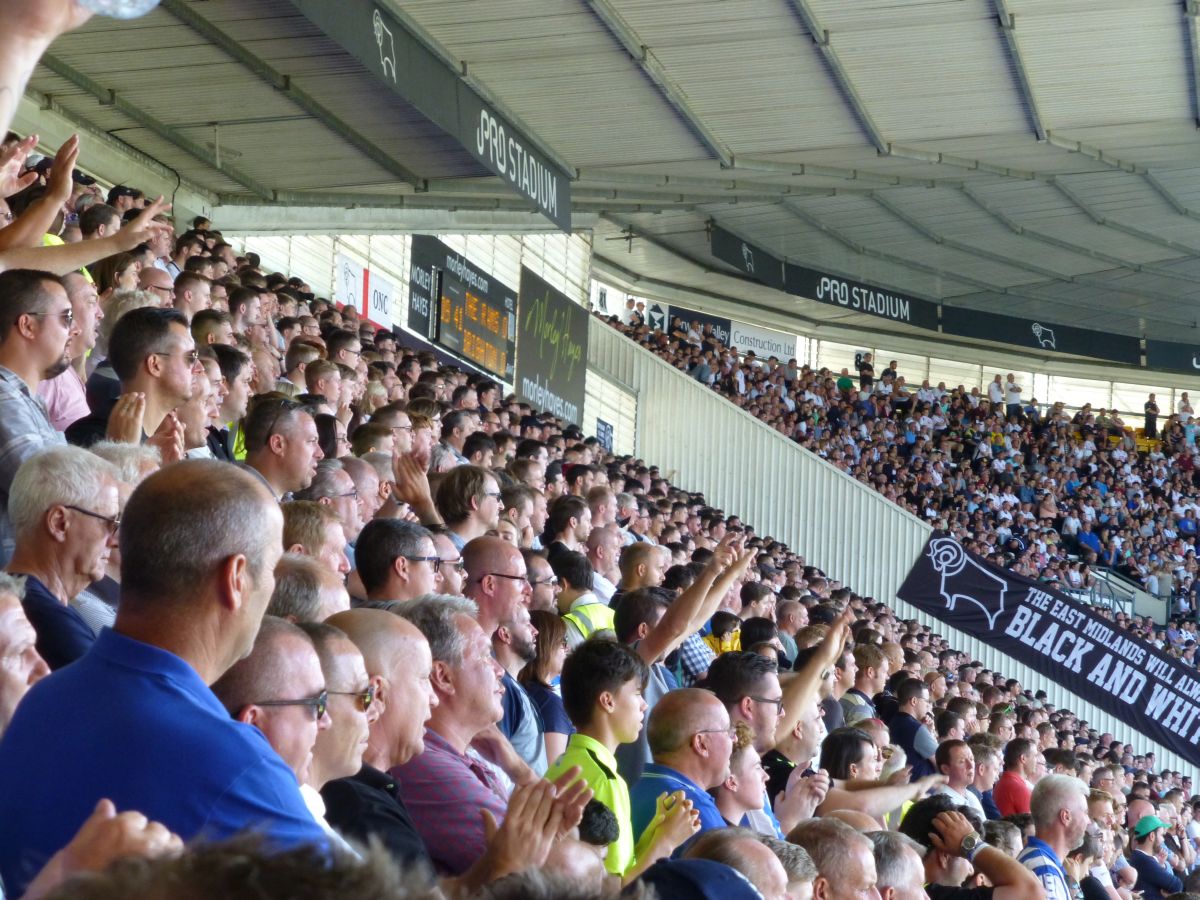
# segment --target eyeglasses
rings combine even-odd
[[[328,692],[323,690],[317,697],[286,700],[258,701],[251,704],[257,706],[266,707],[304,706],[312,709],[318,721],[326,714],[328,706]]]
[[[549,578],[536,580],[532,579],[527,579],[532,588],[545,584],[555,586],[559,585],[559,580],[557,576],[550,576]]]
[[[451,570],[461,573],[465,573],[465,566],[462,558],[461,557],[454,559],[446,559],[441,561],[442,565],[450,567]]]
[[[200,358],[197,350],[193,350],[182,353],[182,358],[191,366],[195,366]],[[171,352],[152,352],[151,355],[169,358],[175,355]]]
[[[484,492],[484,498],[491,498],[500,499],[503,495],[499,492]]]
[[[335,498],[351,498],[358,499],[358,490],[354,489],[349,492],[341,494],[334,495]]]
[[[392,426],[392,431],[414,431],[413,427],[410,423],[409,425],[398,425]]]
[[[434,573],[438,573],[443,563],[442,559],[438,556],[404,556],[406,560],[414,562],[429,562]]]
[[[735,741],[737,737],[737,731],[735,727],[731,727],[727,729],[706,729],[695,732],[695,734],[724,734]]]
[[[60,319],[64,325],[69,327],[74,324],[75,317],[72,309],[66,309],[55,313],[49,312],[32,312],[27,314],[35,317],[42,318],[51,317]]]
[[[116,533],[121,523],[121,516],[119,512],[115,517],[110,517],[73,505],[66,505],[66,508],[72,510],[89,517],[105,522],[108,526],[108,532],[110,536]]]
[[[783,698],[769,698],[754,696],[750,696],[749,699],[757,703],[772,704],[776,706],[779,714],[782,715],[784,702]]]
[[[528,579],[527,575],[518,575],[503,573],[488,572],[484,574],[479,580],[481,581],[483,577],[491,576],[494,577],[499,577],[515,581],[524,582],[527,584],[531,584]]]
[[[333,691],[325,691],[328,696],[345,696],[357,698],[359,710],[363,712],[367,712],[374,702],[376,693],[376,686],[371,685],[360,691],[351,692]]]
[[[156,291],[164,292],[169,295],[173,296],[175,293],[175,289],[171,287],[159,286],[150,285],[148,289]]]

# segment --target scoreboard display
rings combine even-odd
[[[509,384],[513,383],[515,372],[517,317],[517,291],[505,285],[435,239],[427,236],[414,236],[410,296],[409,325],[420,333],[428,334],[438,345]],[[436,303],[419,304],[423,297],[436,298]]]

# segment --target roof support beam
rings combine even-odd
[[[734,156],[734,168],[750,171],[773,172],[793,177],[826,177],[865,182],[872,185],[925,187],[930,188],[937,186],[938,182],[932,179],[917,179],[905,176],[876,173],[861,169],[844,168],[819,164],[782,162],[748,157]]]
[[[1007,45],[1009,54],[1012,60],[1019,88],[1028,109],[1034,131],[1039,141],[1047,141],[1047,131],[1019,44],[1016,32],[1015,18],[1008,8],[1007,0],[992,0],[997,14],[1001,30]]]
[[[710,154],[722,163],[723,168],[732,166],[732,154],[728,147],[708,128],[692,107],[684,91],[667,73],[664,67],[655,56],[652,49],[644,43],[636,32],[607,0],[586,0],[587,4],[608,30],[632,58]]]
[[[1200,126],[1200,4],[1195,0],[1186,0],[1184,13],[1191,61],[1193,113],[1195,122]]]
[[[279,191],[265,204],[253,198],[228,194],[219,195],[220,206],[335,207],[340,209],[447,210],[490,210],[512,212],[536,212],[533,204],[518,197],[497,198],[475,197],[450,197],[427,194],[388,195],[324,192],[289,192]],[[694,204],[677,205],[640,199],[608,199],[604,200],[586,200],[573,206],[573,210],[582,213],[598,213],[610,209],[626,212],[662,212],[692,209]]]
[[[831,43],[829,31],[823,28],[810,4],[809,0],[787,0],[790,4],[809,32],[826,62],[847,103],[851,106],[873,145],[880,154],[885,155],[889,153],[888,144],[853,82],[851,77]]]
[[[1145,272],[1163,277],[1181,281],[1194,285],[1196,281],[1193,277],[1181,274],[1154,264],[1143,264],[1105,253],[1083,245],[1072,243],[1040,230],[1030,228],[1017,222],[984,200],[964,184],[960,191],[981,210],[1004,225],[1017,235],[1033,237],[1040,241],[1074,253],[1086,256],[1137,272]],[[1185,258],[1193,258],[1200,254],[1183,252],[1179,247],[1169,248],[1185,254]]]
[[[115,91],[107,88],[50,54],[45,54],[39,62],[55,74],[71,83],[81,90],[91,95],[101,104],[110,106],[141,126],[151,131],[177,148],[221,173],[263,199],[272,199],[274,191],[252,177],[227,163],[218,160],[212,152],[164,123],[144,112],[139,105],[127,101]]]
[[[304,111],[361,152],[382,168],[418,190],[424,190],[424,181],[405,166],[315,98],[293,83],[291,77],[280,72],[195,11],[196,7],[181,0],[161,0],[161,5],[176,18],[283,94]]]

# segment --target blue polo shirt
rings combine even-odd
[[[700,818],[700,833],[710,829],[724,827],[726,823],[711,796],[687,777],[675,770],[657,763],[647,763],[638,781],[630,788],[631,817],[634,839],[638,840],[655,815],[657,799],[660,795],[682,790],[686,798],[691,801]]]
[[[221,840],[248,828],[262,832],[270,846],[285,848],[308,843],[328,847],[326,838],[303,802],[295,776],[256,728],[234,721],[193,668],[174,654],[104,628],[86,656],[37,683],[19,705],[13,721],[0,742],[0,876],[10,896],[21,896],[30,880],[56,851],[66,845],[102,798],[112,799],[118,811],[137,810],[189,841],[198,836]]]
[[[25,613],[36,633],[36,648],[51,670],[55,671],[75,661],[84,655],[94,642],[95,634],[77,610],[59,600],[40,580],[33,576],[26,576],[25,592],[22,603]]]

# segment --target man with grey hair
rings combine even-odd
[[[877,886],[881,900],[929,900],[925,888],[925,875],[923,862],[924,848],[902,833],[891,831],[873,831],[865,835],[872,841],[877,877]]]
[[[788,841],[805,849],[818,871],[813,883],[813,897],[822,900],[845,900],[874,893],[877,885],[876,868],[872,844],[867,838],[840,820],[832,818],[815,818],[802,821],[788,834]]]
[[[37,634],[37,650],[53,671],[80,658],[91,646],[96,636],[78,611],[69,604],[90,584],[104,577],[109,556],[114,547],[121,514],[116,467],[81,448],[67,446],[49,448],[27,459],[13,480],[9,501],[9,513],[17,542],[7,571],[26,577],[23,607]]]
[[[736,825],[705,832],[691,842],[682,856],[687,859],[706,859],[726,865],[741,873],[758,891],[764,900],[790,900],[787,875],[782,864],[770,848],[760,841],[756,832]]]
[[[429,644],[433,662],[430,679],[438,701],[425,728],[424,751],[390,770],[399,783],[401,796],[438,872],[454,876],[466,872],[486,848],[486,831],[481,810],[497,822],[502,821],[509,796],[489,766],[467,752],[476,737],[501,719],[501,679],[503,671],[492,655],[492,641],[476,620],[478,609],[471,600],[447,595],[430,594],[405,604],[399,613],[422,632]]]
[[[326,838],[305,807],[294,775],[257,730],[233,721],[208,687],[250,652],[272,591],[274,566],[282,552],[282,515],[274,498],[252,475],[224,463],[200,460],[177,463],[148,477],[130,497],[121,523],[122,597],[114,628],[104,630],[84,658],[43,680],[22,702],[0,745],[0,876],[13,895],[20,896],[33,872],[69,841],[102,798],[110,798],[118,809],[135,809],[189,841],[201,833],[216,841],[253,828],[274,847],[325,846]],[[62,748],[87,748],[63,767]],[[130,765],[131,736],[136,736],[137,765]],[[277,698],[290,701],[315,699],[293,695]]]
[[[131,444],[105,440],[92,445],[88,451],[113,464],[117,468],[119,501],[122,509],[132,492],[143,479],[161,466],[161,453],[151,444]],[[119,600],[121,556],[117,545],[111,549],[103,578],[93,582],[70,602],[96,635],[100,630],[113,624]]]
[[[1088,789],[1084,783],[1073,776],[1054,774],[1044,776],[1034,787],[1030,801],[1030,812],[1034,822],[1035,834],[1029,839],[1018,860],[1038,877],[1045,891],[1047,900],[1070,900],[1074,895],[1069,886],[1064,864],[1068,854],[1082,844],[1090,820],[1088,809]]]

